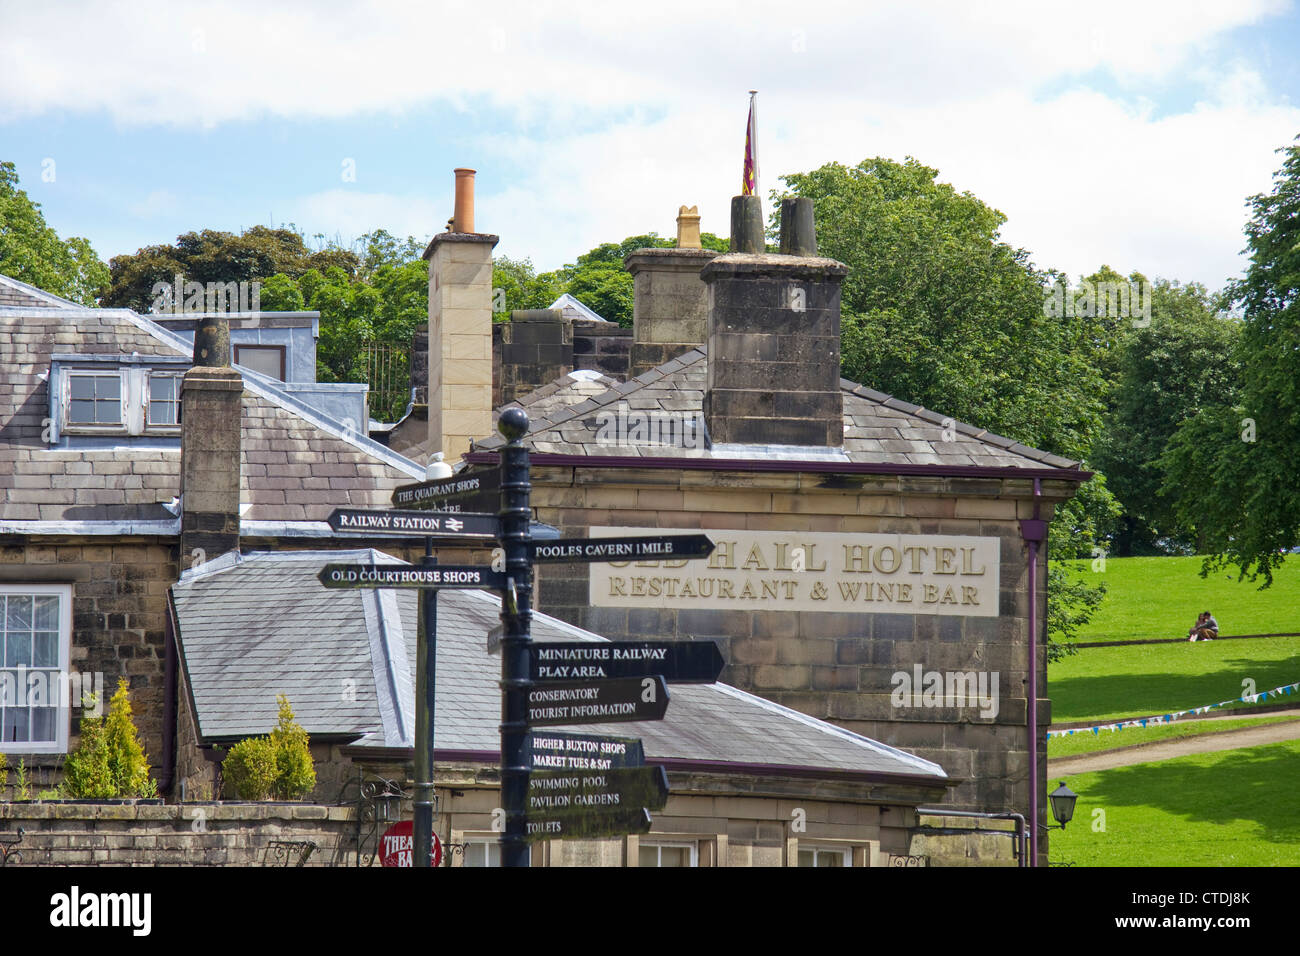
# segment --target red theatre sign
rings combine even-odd
[[[413,822],[408,820],[397,823],[384,832],[381,838],[380,849],[381,865],[385,867],[413,867]],[[440,867],[442,854],[441,845],[436,833],[432,835],[431,860],[431,867]]]

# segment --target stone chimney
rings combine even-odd
[[[707,346],[708,365],[704,412],[712,443],[836,446],[843,445],[843,406],[840,388],[840,294],[847,267],[838,261],[817,257],[810,199],[797,199],[782,204],[782,246],[794,254],[772,254],[737,250],[762,249],[761,219],[751,211],[752,203],[733,202],[732,252],[711,260],[700,273],[708,290]]]
[[[492,429],[492,251],[499,237],[474,232],[474,169],[456,169],[455,208],[448,232],[435,235],[423,254],[429,265],[428,410],[429,438],[432,450],[443,452],[448,462],[453,462],[467,452],[473,440],[489,435]]]
[[[561,309],[513,310],[509,322],[495,324],[492,330],[495,336],[499,336],[499,371],[495,377],[494,405],[506,404],[521,398],[537,388],[574,370],[573,322],[567,319]]]
[[[242,405],[243,383],[240,374],[231,366],[228,318],[223,315],[207,315],[199,318],[194,340],[194,364],[183,377],[181,396],[181,510],[180,569],[184,569],[239,548],[240,522]]]
[[[700,277],[700,269],[718,254],[700,247],[699,216],[696,208],[682,205],[677,220],[677,246],[673,248],[644,248],[633,251],[625,258],[625,267],[634,277],[633,331],[629,375],[636,376],[704,343],[707,312],[707,289]]]

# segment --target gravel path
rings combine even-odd
[[[1182,738],[1052,760],[1048,762],[1048,777],[1110,769],[1137,764],[1171,759],[1188,755],[1244,748],[1296,739],[1300,739],[1300,720],[1296,720],[1221,732],[1203,734]]]

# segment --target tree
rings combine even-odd
[[[1189,551],[1195,545],[1195,533],[1177,521],[1162,490],[1165,474],[1161,457],[1180,424],[1207,407],[1230,402],[1240,373],[1233,355],[1241,322],[1219,313],[1220,305],[1198,284],[1185,285],[1162,280],[1153,284],[1151,324],[1133,329],[1118,351],[1117,378],[1094,459],[1122,506],[1113,552],[1121,556]]]
[[[850,266],[842,290],[842,368],[845,377],[1039,448],[1086,463],[1100,431],[1107,387],[1099,361],[1114,347],[1117,329],[1104,317],[1050,308],[1050,291],[1063,277],[1034,267],[1027,252],[1000,241],[998,232],[1006,217],[974,196],[937,182],[937,171],[909,158],[902,164],[878,156],[851,168],[832,162],[810,172],[781,177],[793,194],[814,200],[820,252]],[[1053,560],[1089,556],[1113,520],[1118,508],[1100,475],[1057,511],[1048,551]],[[1049,638],[1065,642],[1094,612],[1103,592],[1060,574],[1048,574]],[[772,235],[777,233],[780,192],[773,190]]]
[[[277,229],[255,225],[239,234],[212,230],[186,233],[177,237],[175,244],[145,247],[135,253],[116,256],[110,261],[111,287],[103,302],[107,306],[131,308],[141,313],[151,312],[155,299],[154,288],[160,283],[170,286],[179,274],[185,282],[222,283],[266,280],[279,273],[296,280],[312,269],[322,273],[335,267],[349,277],[354,276],[360,267],[360,260],[356,253],[340,247],[327,247],[315,252],[308,249],[302,236],[291,228]]]
[[[1234,353],[1241,372],[1234,395],[1207,407],[1181,424],[1164,456],[1165,489],[1177,518],[1195,531],[1204,550],[1210,552],[1201,573],[1231,564],[1239,569],[1239,578],[1264,576],[1264,586],[1271,586],[1273,573],[1282,564],[1286,552],[1300,544],[1300,230],[1300,144],[1283,148],[1284,162],[1275,175],[1273,191],[1250,198],[1252,216],[1245,228],[1251,260],[1244,277],[1230,285],[1231,300],[1242,308],[1243,321]]]
[[[60,238],[55,230],[47,225],[38,205],[20,188],[15,163],[0,161],[0,273],[86,306],[94,306],[109,286],[109,270],[95,253],[89,241],[83,237]]]

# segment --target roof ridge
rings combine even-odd
[[[414,478],[421,479],[425,477],[425,468],[353,429],[293,397],[273,384],[276,380],[241,365],[240,370],[245,387],[284,410],[294,414],[320,429]],[[107,309],[95,311],[120,317],[183,354],[192,355],[194,350],[188,340],[131,309]]]
[[[17,279],[6,274],[0,273],[0,284],[8,285],[34,297],[51,301],[60,304],[56,307],[63,308],[69,307],[79,309],[88,308],[80,304],[56,295]]]

